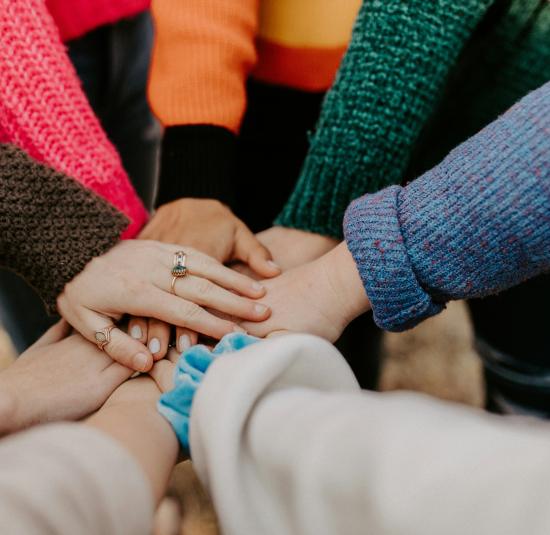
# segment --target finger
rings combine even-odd
[[[144,344],[146,344],[148,339],[148,323],[145,318],[137,317],[130,317],[128,324],[128,334],[134,339],[139,341]]]
[[[245,275],[225,266],[212,258],[199,252],[194,251],[187,254],[187,265],[190,274],[205,278],[222,287],[236,292],[242,295],[256,299],[264,296],[266,291],[264,286],[260,282],[256,281]]]
[[[254,234],[243,224],[237,231],[234,250],[234,259],[239,260],[249,265],[251,269],[262,277],[269,278],[274,277],[281,274],[281,269],[272,259],[271,254],[267,248],[261,244]]]
[[[198,339],[198,334],[188,329],[177,327],[176,330],[176,349],[180,354],[191,347],[197,343]]]
[[[114,328],[110,333],[110,340],[103,348],[106,354],[115,361],[123,365],[136,371],[144,372],[149,370],[154,362],[151,354],[147,348],[140,342],[128,335],[118,328]],[[95,333],[113,324],[109,317],[97,313],[88,309],[83,309],[79,311],[77,325],[73,326],[86,338],[92,342],[96,343]]]
[[[243,332],[243,329],[231,321],[219,318],[208,312],[195,303],[186,300],[161,290],[149,291],[146,296],[141,296],[133,302],[129,313],[139,316],[151,316],[178,327],[185,327],[196,332],[218,339],[232,332]]]
[[[174,388],[174,382],[173,378],[174,372],[174,364],[170,360],[164,359],[155,363],[155,364],[149,373],[161,391],[162,392],[166,392]]]
[[[148,322],[148,337],[147,344],[149,349],[152,354],[155,361],[162,359],[166,355],[168,348],[170,336],[170,325],[162,321],[155,319],[150,319]]]
[[[176,280],[173,288],[176,293],[176,295],[205,307],[236,317],[253,321],[262,321],[268,318],[270,314],[270,309],[263,304],[240,296],[216,285],[206,278],[202,278],[192,275],[187,276]]]
[[[41,347],[55,343],[60,341],[68,335],[71,329],[70,324],[66,320],[62,319],[48,329],[32,346],[34,348]]]
[[[175,348],[170,348],[167,356],[168,360],[174,364],[176,364],[178,361],[181,355],[180,351],[179,353]]]

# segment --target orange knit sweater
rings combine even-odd
[[[193,124],[209,124],[224,127],[233,132],[238,131],[246,106],[245,82],[250,75],[261,81],[307,91],[325,91],[331,84],[350,37],[353,21],[361,4],[361,0],[245,0],[153,0],[152,6],[157,34],[150,81],[149,96],[153,110],[165,126]]]

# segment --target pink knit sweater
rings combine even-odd
[[[72,177],[107,200],[130,218],[131,222],[122,237],[134,237],[147,219],[147,213],[131,184],[115,149],[106,137],[81,88],[76,74],[61,43],[57,29],[42,0],[0,0],[0,142],[16,144],[34,158]]]
[[[81,36],[89,31],[102,25],[115,22],[121,19],[131,17],[147,9],[150,4],[150,0],[46,0],[46,4],[59,29],[61,38],[65,41]]]

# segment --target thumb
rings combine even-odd
[[[234,250],[234,260],[239,260],[245,263],[257,274],[263,278],[269,278],[277,276],[281,273],[281,269],[272,259],[271,254],[267,248],[261,244],[254,234],[243,224],[237,231]]]

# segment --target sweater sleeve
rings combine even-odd
[[[0,142],[15,144],[29,154],[32,158],[68,175],[107,200],[128,217],[130,222],[123,237],[134,237],[148,218],[147,212],[132,186],[115,149],[108,139],[88,102],[53,21],[46,8],[44,0],[0,0],[0,34],[2,42],[0,49]]]
[[[214,197],[230,204],[232,195],[231,178],[235,161],[236,137],[246,108],[246,80],[256,61],[255,40],[258,21],[258,0],[190,0],[183,2],[176,0],[153,0],[152,7],[156,28],[156,34],[149,88],[149,97],[153,111],[166,128],[162,150],[159,195],[161,203],[185,196],[198,197]]]
[[[466,42],[494,0],[440,0],[427,2],[423,0],[365,0],[357,19],[349,48],[345,56],[336,80],[325,101],[317,128],[311,139],[310,149],[294,192],[276,221],[280,225],[298,228],[338,238],[342,237],[342,222],[346,207],[354,199],[367,192],[374,192],[388,185],[400,182],[409,160],[414,143],[440,97],[449,73]]]
[[[460,535],[467,531],[469,535],[528,533],[542,535],[550,530],[550,515],[544,490],[550,473],[550,433],[544,421],[527,425],[416,394],[361,392],[342,356],[329,344],[309,336],[293,335],[268,340],[216,360],[210,367],[194,401],[191,416],[191,451],[195,468],[212,497],[224,535],[252,534],[275,535],[283,533],[304,535],[359,534]]]
[[[373,195],[367,195],[353,202],[347,211],[344,225],[347,244],[357,264],[378,325],[387,330],[403,330],[442,310],[448,300],[485,296],[499,292],[550,269],[550,113],[550,81],[523,99],[500,118],[450,153],[442,163],[405,187],[393,186]]]
[[[146,535],[151,533],[153,516],[153,497],[151,489],[141,469],[131,456],[106,435],[83,424],[56,424],[40,427],[5,438],[0,441],[0,532],[9,534],[41,535],[45,533],[52,535],[103,535],[107,534],[128,535]]]
[[[115,244],[128,224],[127,218],[108,203],[68,177],[32,160],[21,150],[9,145],[0,145],[0,265],[16,272],[25,278],[38,292],[44,301],[50,313],[55,312],[57,296],[68,282],[81,271],[91,259],[104,253]]]

